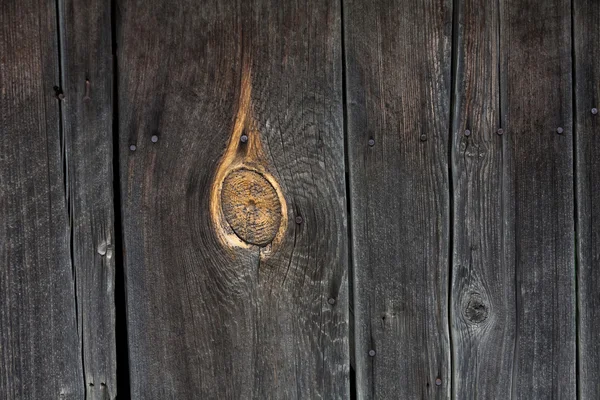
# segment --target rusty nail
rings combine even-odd
[[[439,386],[442,384],[442,380],[440,378],[436,378],[435,383],[438,387]]]
[[[137,147],[135,144],[131,144],[129,147],[130,150],[132,151],[136,151]]]
[[[592,108],[591,111],[592,114],[594,115],[598,114],[598,109],[596,108]]]
[[[240,139],[240,140],[242,143],[246,143],[248,140],[248,136],[245,134],[243,134]]]
[[[558,127],[556,131],[557,131],[558,134],[562,134],[564,131],[564,130],[562,127]]]
[[[153,135],[151,138],[151,140],[154,144],[155,143],[158,141],[158,137],[157,135]]]
[[[427,136],[425,134],[421,134],[420,136],[420,140],[423,141],[423,142],[427,140]]]
[[[368,145],[371,147],[373,147],[375,143],[375,140],[372,138],[368,140]]]
[[[504,131],[501,127],[500,129],[497,130],[497,134],[499,135],[503,135]]]
[[[296,224],[301,224],[303,222],[303,218],[300,216],[296,216],[295,220]]]
[[[372,350],[369,350],[368,354],[370,355],[368,356],[374,357],[376,354],[375,350],[371,349]]]
[[[336,302],[337,301],[333,298],[329,298],[328,301],[328,302],[330,305],[334,305]]]
[[[465,130],[464,134],[465,136],[469,136],[471,135],[471,131],[467,129],[468,130]]]

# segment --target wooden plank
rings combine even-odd
[[[403,2],[348,0],[343,3],[346,51],[348,134],[354,273],[354,296],[357,394],[360,399],[389,398],[413,399],[422,398],[449,398],[451,369],[448,318],[449,224],[449,174],[448,170],[452,2],[408,1]]]
[[[600,329],[600,292],[598,288],[600,284],[600,227],[598,223],[600,216],[600,178],[598,174],[600,166],[600,123],[598,111],[600,107],[600,66],[598,62],[600,54],[597,44],[600,39],[600,2],[587,0],[577,0],[573,2],[574,14],[573,27],[574,31],[575,95],[576,190],[577,208],[578,289],[579,309],[579,340],[578,345],[579,363],[578,378],[580,399],[600,399],[600,352],[598,336]]]
[[[575,301],[573,167],[571,24],[571,2],[566,0],[537,1],[533,0],[506,0],[501,2],[500,27],[502,126],[505,130],[503,158],[506,165],[503,187],[506,218],[504,235],[506,260],[515,264],[516,339],[513,368],[513,397],[536,398],[576,398],[575,369]]]
[[[82,399],[84,394],[80,344],[78,337],[75,288],[70,253],[69,216],[63,166],[63,146],[60,128],[59,103],[53,87],[59,85],[56,3],[24,0],[0,2],[0,164],[0,259],[2,263],[0,270],[0,394],[7,399]]]
[[[216,2],[183,0],[173,2],[119,1],[118,40],[121,173],[132,399],[250,398],[348,398],[348,353],[347,248],[344,171],[340,9],[337,1],[282,2],[261,0]]]
[[[65,97],[62,103],[64,134],[64,146],[66,154],[66,193],[72,231],[71,247],[77,295],[78,321],[83,367],[83,377],[86,387],[86,399],[111,399],[116,397],[115,308],[114,296],[115,278],[113,179],[112,92],[113,81],[112,68],[112,46],[110,2],[97,0],[60,0],[61,28],[62,87]]]
[[[506,205],[503,199],[505,189],[503,177],[506,173],[506,163],[503,156],[504,143],[507,139],[500,127],[499,24],[499,3],[477,0],[463,0],[456,13],[456,87],[454,100],[452,137],[453,227],[453,251],[451,296],[454,379],[454,394],[456,399],[493,399],[508,398],[512,385],[516,328],[515,293],[514,244],[509,240],[505,240]]]

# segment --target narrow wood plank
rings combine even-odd
[[[201,1],[151,2],[139,0],[121,0],[118,38],[121,172],[132,399],[349,398],[347,258],[342,109],[340,10],[338,1]]]
[[[494,1],[462,0],[456,16],[456,86],[454,104],[452,159],[453,193],[454,202],[453,235],[452,292],[451,296],[454,380],[454,394],[457,399],[495,399],[508,398],[512,387],[516,326],[515,303],[515,264],[509,255],[514,254],[514,243],[504,239],[506,210],[502,195],[508,188],[503,187],[503,177],[506,172],[506,164],[503,155],[503,144],[507,139],[500,125],[499,26],[499,3]]]
[[[452,1],[407,1],[403,2],[348,0],[343,3],[346,52],[348,133],[354,274],[354,296],[357,393],[360,399],[388,399],[450,398],[450,354],[448,314],[449,228],[449,176],[448,169],[452,11]]]
[[[503,185],[506,217],[504,236],[507,261],[514,262],[515,273],[516,337],[513,374],[513,398],[576,398],[575,369],[575,304],[573,160],[571,27],[571,2],[566,0],[553,0],[541,2],[533,0],[503,0],[500,4],[501,10],[500,29],[502,126],[506,132],[504,139],[504,160],[506,167]]]
[[[69,214],[67,210],[58,100],[53,87],[59,85],[56,3],[47,1],[0,1],[0,159],[0,275],[0,397],[11,399],[82,399],[84,395],[81,349],[78,337],[75,288],[70,255]]]
[[[592,0],[575,0],[573,4],[574,10],[574,24],[575,101],[576,169],[577,228],[579,310],[579,340],[578,345],[579,363],[578,378],[580,399],[600,399],[600,343],[598,334],[600,327],[600,226],[597,222],[600,218],[600,178],[598,174],[600,167],[600,116],[597,111],[600,107],[600,51],[597,45],[600,40],[600,3]]]
[[[61,49],[64,99],[62,103],[64,134],[64,145],[66,156],[66,193],[72,230],[71,247],[77,295],[78,325],[81,345],[84,379],[86,387],[86,399],[113,399],[116,395],[115,311],[114,292],[115,271],[113,181],[112,92],[113,81],[112,70],[112,46],[110,2],[97,0],[60,0],[61,32]]]

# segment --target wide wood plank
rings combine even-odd
[[[515,284],[514,243],[505,239],[506,205],[502,198],[507,189],[503,185],[503,177],[508,171],[503,155],[504,144],[507,139],[500,125],[499,26],[499,2],[479,0],[463,0],[460,4],[456,17],[456,60],[452,139],[452,173],[454,206],[453,229],[452,291],[451,295],[454,380],[453,392],[456,399],[497,399],[508,398],[512,388],[516,324]]]
[[[344,19],[347,81],[348,137],[353,252],[356,367],[357,394],[360,399],[392,399],[449,398],[451,381],[449,330],[448,323],[449,222],[449,173],[448,169],[452,11],[452,1],[385,1],[347,0],[344,4]]]
[[[59,86],[57,16],[56,3],[48,0],[0,1],[0,153],[0,318],[0,397],[11,399],[82,399],[84,395],[81,347],[78,335],[75,280],[70,255],[70,226],[64,168],[64,144],[61,137],[59,103],[54,87]]]
[[[132,398],[137,399],[282,399],[349,398],[347,258],[342,105],[341,15],[338,1],[192,1],[160,2],[136,0],[120,0],[119,4],[118,41],[121,177]]]
[[[576,176],[578,273],[579,325],[579,364],[578,377],[580,399],[600,399],[600,352],[598,331],[600,332],[600,228],[600,178],[597,173],[600,169],[600,90],[600,51],[597,44],[600,40],[600,2],[592,0],[577,0],[573,2],[574,15],[575,109]]]
[[[64,98],[62,103],[64,135],[66,194],[72,232],[71,247],[76,288],[78,316],[78,327],[81,344],[84,380],[86,387],[86,399],[113,399],[116,394],[115,312],[114,291],[115,274],[113,181],[112,90],[113,84],[111,18],[110,2],[99,0],[60,0],[62,86]]]
[[[542,399],[555,398],[576,398],[575,373],[575,298],[573,170],[572,77],[571,48],[571,2],[566,0],[537,1],[533,0],[505,0],[500,2],[501,124],[505,131],[503,156],[506,167],[503,183],[503,199],[506,216],[503,238],[506,262],[514,262],[515,274],[516,339],[513,358],[513,397]]]

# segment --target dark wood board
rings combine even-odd
[[[0,1],[0,244],[0,345],[0,397],[10,399],[82,399],[84,395],[81,346],[78,336],[75,285],[70,253],[70,226],[64,168],[64,144],[61,137],[59,104],[54,87],[60,85],[58,55],[57,11],[55,2],[15,1]]]
[[[458,399],[495,399],[508,398],[512,385],[516,329],[515,292],[514,243],[504,238],[506,228],[503,177],[507,171],[503,153],[504,143],[508,139],[500,126],[499,13],[500,3],[494,1],[464,0],[456,11],[455,31],[456,43],[455,83],[452,136],[453,244],[451,305],[451,328],[453,347],[454,397]]]
[[[600,115],[597,111],[600,107],[600,51],[596,45],[600,40],[600,2],[589,0],[577,0],[573,2],[574,8],[573,28],[574,38],[575,92],[575,136],[577,220],[578,292],[579,308],[578,312],[579,340],[578,344],[579,364],[578,375],[580,399],[600,399],[600,279],[600,181],[598,174],[600,170]]]
[[[344,5],[349,164],[354,275],[355,353],[357,396],[362,399],[412,399],[429,398],[444,399],[450,397],[451,376],[448,316],[449,228],[449,145],[452,2],[410,1],[403,2],[347,0]]]
[[[62,104],[64,135],[66,194],[72,232],[71,248],[77,299],[78,321],[83,367],[83,377],[86,387],[86,399],[113,399],[116,395],[115,310],[114,294],[115,286],[115,252],[113,182],[112,89],[113,91],[111,18],[110,2],[102,0],[60,0],[59,5],[61,31],[60,44],[63,100]]]
[[[174,2],[124,0],[118,1],[119,118],[121,185],[124,236],[132,399],[349,398],[347,247],[345,201],[340,4],[336,1],[228,1],[214,2],[185,0]]]
[[[571,2],[566,0],[536,1],[505,0],[500,3],[501,124],[506,133],[503,139],[504,176],[502,186],[505,217],[503,238],[506,261],[514,263],[515,281],[516,333],[514,352],[512,398],[576,398],[575,369],[576,365],[574,213],[571,27]]]

